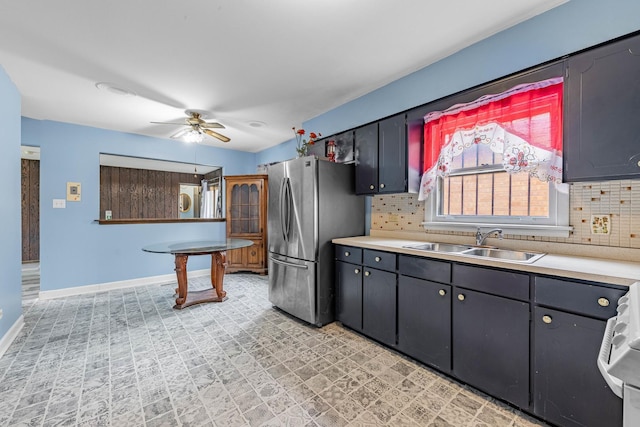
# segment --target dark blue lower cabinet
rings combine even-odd
[[[430,281],[400,275],[398,279],[398,349],[409,356],[421,362],[435,367],[444,372],[450,372],[451,368],[451,286]]]
[[[597,359],[605,328],[605,321],[536,306],[533,318],[535,342],[533,366],[534,372],[533,386],[534,398],[534,413],[544,419],[559,426],[622,427],[622,399],[618,398],[609,388],[601,375],[597,366]]]
[[[523,302],[456,287],[453,290],[452,350],[453,354],[453,374],[461,380],[479,389],[524,409],[530,408],[529,386],[530,366],[529,362],[530,346],[530,306],[528,302]]]
[[[372,338],[380,342],[393,347],[396,347],[396,284],[397,276],[395,272],[384,271],[371,268],[365,266],[364,269],[362,284],[362,332]]]
[[[356,330],[362,331],[362,266],[339,261],[336,261],[336,317],[342,324]]]

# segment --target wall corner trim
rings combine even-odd
[[[24,315],[20,315],[20,316],[7,332],[0,340],[0,359],[2,357],[16,338],[24,326]]]

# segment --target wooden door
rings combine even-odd
[[[34,160],[22,159],[21,164],[21,204],[22,226],[22,262],[34,262],[39,260],[39,183],[40,167],[39,160]]]

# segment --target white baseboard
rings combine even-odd
[[[0,340],[0,359],[8,349],[24,326],[24,316],[20,314],[20,316],[7,332]]]
[[[175,274],[162,275],[145,277],[120,281],[66,288],[62,289],[39,291],[39,299],[44,300],[72,296],[121,289],[154,284],[173,282],[177,281]],[[207,276],[210,274],[210,269],[188,271],[188,278]]]

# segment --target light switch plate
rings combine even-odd
[[[62,209],[66,208],[66,203],[65,199],[53,199],[53,208],[56,209]]]
[[[67,201],[80,201],[81,199],[81,184],[77,182],[67,182]]]

